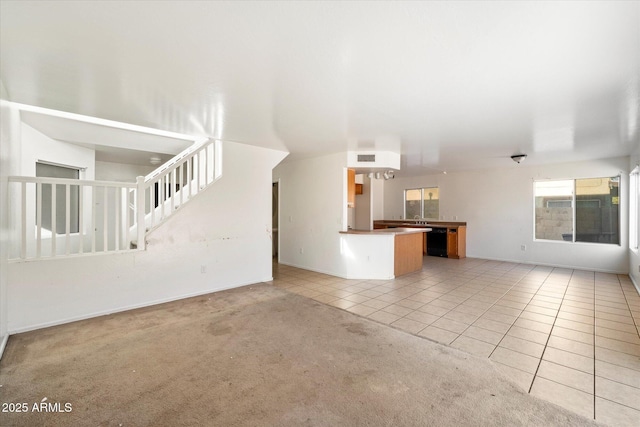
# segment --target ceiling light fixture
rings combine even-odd
[[[513,161],[519,164],[520,163],[525,159],[526,159],[527,155],[525,154],[520,154],[516,155],[512,155],[511,158]]]
[[[393,179],[395,178],[395,174],[394,170],[386,170],[388,171],[380,172],[370,172],[366,175],[371,179],[382,179],[386,180]]]

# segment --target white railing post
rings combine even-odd
[[[42,247],[42,187],[42,183],[38,182],[36,185],[37,202],[36,205],[36,257],[39,258],[41,257]]]
[[[144,250],[145,248],[145,178],[142,176],[138,176],[136,179],[136,211],[137,233],[137,250]]]
[[[71,207],[70,200],[71,188],[70,184],[66,184],[65,187],[65,254],[68,255],[70,254],[71,236],[70,227]]]
[[[78,238],[79,244],[78,249],[78,253],[81,254],[84,252],[85,223],[84,214],[84,199],[85,201],[84,193],[86,187],[82,185],[78,185]]]
[[[20,259],[27,259],[27,204],[26,200],[27,196],[27,183],[22,181],[21,186],[21,244]]]

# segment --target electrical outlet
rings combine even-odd
[[[205,265],[201,265],[200,272],[201,270],[201,274],[205,274],[206,272],[206,267]]]
[[[526,245],[522,245],[520,246],[521,250],[522,251],[526,251]]]
[[[303,254],[304,253],[304,249],[302,248],[300,248],[299,251],[300,254]]]

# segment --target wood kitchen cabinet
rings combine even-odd
[[[426,223],[417,223],[411,220],[375,220],[373,226],[374,230],[394,227],[417,228],[437,228],[446,230],[446,236],[443,243],[446,243],[446,257],[454,259],[466,258],[466,222],[454,222],[432,221]],[[429,233],[423,234],[423,253],[427,255],[427,249]],[[440,256],[445,256],[443,252]]]
[[[447,257],[455,259],[466,258],[466,226],[459,226],[457,227],[449,227],[447,230]]]
[[[356,192],[355,173],[355,169],[348,169],[347,184],[347,206],[352,208],[355,207],[355,196]]]

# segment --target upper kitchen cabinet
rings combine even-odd
[[[356,192],[355,173],[355,169],[348,169],[347,184],[347,206],[352,208],[355,207],[355,196]]]

